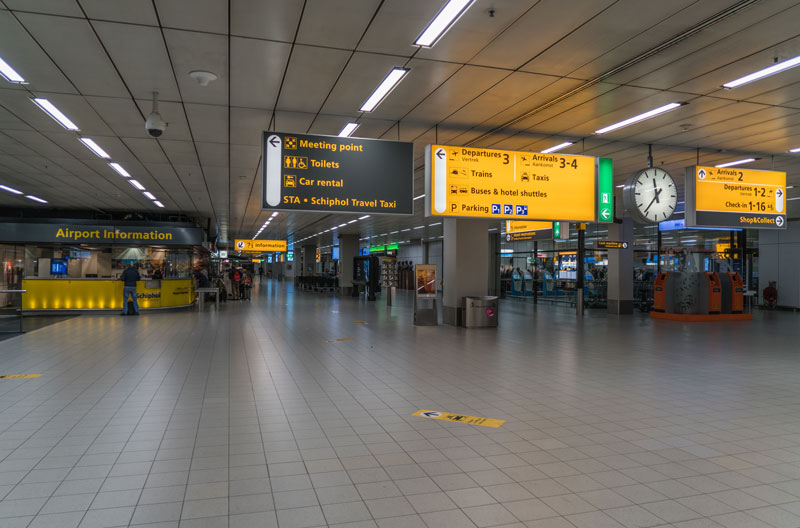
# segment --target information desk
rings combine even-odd
[[[47,279],[31,278],[22,280],[22,289],[27,291],[22,296],[22,310],[122,310],[123,281],[111,279]],[[137,286],[138,305],[142,309],[150,309],[188,306],[193,304],[195,296],[193,279],[149,279],[138,281]]]

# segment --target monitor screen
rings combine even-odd
[[[338,260],[339,258],[339,247],[337,246],[338,247],[333,247],[332,252],[332,260]]]
[[[67,261],[62,258],[57,259],[53,258],[50,262],[50,275],[67,275]]]

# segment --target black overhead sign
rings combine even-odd
[[[413,147],[411,143],[341,137],[265,132],[263,138],[263,178],[262,209],[383,214],[413,214]]]

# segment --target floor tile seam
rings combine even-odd
[[[99,374],[92,384],[93,386],[100,379],[122,362],[130,362],[126,357],[122,356],[115,362],[108,367],[104,372]],[[91,385],[88,386],[71,400],[65,403],[58,413],[54,413],[52,418],[54,418],[73,401],[79,397],[87,391],[91,389]],[[55,396],[55,395],[43,401],[28,413],[19,419],[21,420],[30,414],[43,406],[48,404]],[[80,373],[76,377],[61,384],[62,388],[67,387],[81,377]],[[84,346],[85,351],[80,353],[83,355],[89,355],[93,350]],[[80,364],[70,367],[70,370],[80,369]],[[63,363],[69,363],[72,359],[67,358],[60,362]],[[54,349],[53,355],[57,354],[63,349]],[[74,348],[80,349],[82,345],[76,343]],[[82,363],[89,362],[91,358],[88,358]],[[112,385],[104,394],[113,389]],[[144,356],[148,352],[142,352],[140,355]],[[125,374],[121,374],[119,379],[123,378]],[[30,396],[36,392],[25,395]],[[45,388],[43,386],[36,390]],[[18,419],[15,423],[19,423]],[[97,400],[100,401],[102,397]],[[43,424],[43,427],[47,424]]]
[[[159,383],[159,389],[165,383],[168,378],[168,374],[169,372],[179,359],[186,348],[188,343],[191,340],[188,338],[184,338],[184,343],[181,348],[172,353],[172,360],[169,367]],[[185,385],[186,381],[189,377],[191,364],[194,360],[197,355],[196,353],[192,355],[192,361],[187,369],[182,386]],[[98,489],[92,502],[93,503],[105,483],[108,479],[111,472],[108,473],[110,474],[106,476]],[[116,460],[118,460],[121,455],[125,450],[125,446],[128,444],[133,433],[132,432],[122,449],[118,453]],[[170,352],[168,344],[172,342],[171,339],[164,347],[161,353],[160,357]],[[157,394],[159,390],[156,390],[152,395],[149,401],[147,408],[151,405]],[[143,486],[137,498],[136,504],[134,506],[134,514],[135,512],[135,508],[138,507],[142,492],[144,488]],[[91,503],[90,506],[85,512],[80,522],[84,522],[83,521],[91,508]],[[140,416],[137,425],[141,422],[146,413],[146,409]],[[145,479],[145,483],[150,474],[150,472],[152,469],[152,464],[151,462],[150,469]],[[192,348],[185,351],[187,354],[192,352]],[[133,394],[133,390],[128,396],[129,399],[131,394]],[[177,339],[177,333],[174,339]],[[173,413],[175,408],[173,407]],[[188,335],[191,336],[191,333]],[[163,443],[163,436],[162,441]],[[112,466],[113,469],[113,463]]]
[[[207,362],[205,380],[203,384],[203,396],[201,400],[200,411],[200,417],[201,423],[204,410],[207,406],[208,383],[210,378],[213,364],[214,356],[217,352],[217,342],[228,344],[229,340],[224,338],[230,336],[231,328],[230,318],[225,319],[224,324],[221,324],[223,319],[219,318],[218,324],[214,326],[214,339]],[[183,514],[187,500],[186,495],[188,492],[189,480],[192,471],[190,462],[190,467],[188,472],[186,489],[184,491],[184,497],[181,504],[181,510],[179,515],[179,519],[183,520]],[[192,447],[192,451],[190,459],[194,459],[194,454],[197,448],[197,443],[200,428],[199,426],[195,433],[195,438]],[[193,366],[196,360],[202,355],[195,349],[192,361]],[[192,371],[191,366],[187,371],[187,376],[184,381],[184,386]],[[206,330],[212,329],[212,325],[207,325]],[[229,346],[225,353],[229,355]],[[230,476],[228,468],[228,480]]]

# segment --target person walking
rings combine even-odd
[[[241,280],[241,275],[236,267],[231,267],[229,273],[229,277],[231,281],[232,299],[237,301],[239,298],[239,283]]]
[[[133,264],[129,264],[125,271],[122,274],[120,278],[123,282],[123,310],[121,314],[123,316],[128,315],[128,296],[132,297],[134,313],[130,315],[139,316],[139,309],[137,295],[137,283],[141,278],[140,274]]]
[[[259,277],[259,281],[262,281],[263,279],[264,270],[263,269],[263,264],[259,266],[258,273]]]

